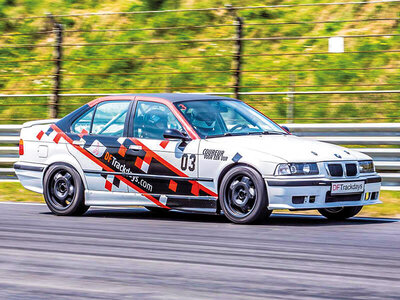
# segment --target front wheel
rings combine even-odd
[[[254,223],[266,218],[273,212],[268,210],[268,201],[265,183],[261,175],[257,171],[250,167],[246,166],[238,166],[229,170],[225,175],[222,180],[219,191],[219,197],[220,205],[226,217],[232,222],[242,224]]]
[[[47,206],[54,214],[63,216],[78,215],[82,215],[90,208],[84,204],[84,188],[83,183],[79,174],[75,169],[68,165],[62,163],[51,165],[45,174],[43,183],[44,189],[44,196]]]
[[[326,208],[318,209],[319,213],[324,216],[328,219],[333,220],[344,220],[350,218],[354,216],[360,212],[363,206],[352,206],[350,207],[344,207]]]

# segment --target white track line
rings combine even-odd
[[[4,201],[0,201],[0,204],[4,204],[19,205],[46,205],[45,203],[41,203],[27,202],[20,202]]]
[[[357,217],[350,219],[353,220],[364,220],[377,221],[398,222],[400,221],[400,219],[396,218],[383,218],[363,217]],[[280,213],[276,213],[272,215],[275,216],[291,217],[312,218],[323,218],[322,216],[316,215],[308,215],[294,214]],[[1,204],[22,205],[45,206],[47,205],[44,203],[22,202],[13,202],[7,201],[1,202],[0,200],[0,206]],[[107,209],[126,209],[129,207],[117,206],[93,206],[90,208]],[[133,207],[131,208],[135,208],[137,207]]]

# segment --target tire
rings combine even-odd
[[[264,180],[258,172],[252,168],[247,166],[236,166],[229,170],[222,179],[219,190],[219,203],[226,217],[232,222],[240,224],[245,224],[256,223],[268,217],[273,212],[268,209],[268,201],[266,188]]]
[[[344,220],[352,217],[359,213],[363,207],[364,206],[353,206],[349,207],[345,207],[329,208],[318,209],[319,213],[325,217],[330,220]]]
[[[84,204],[84,188],[82,180],[78,172],[74,168],[69,165],[61,163],[57,163],[50,166],[45,174],[43,183],[44,189],[44,198],[48,207],[54,214],[62,216],[77,216],[82,215],[90,208]]]
[[[169,211],[170,210],[159,207],[144,207],[152,213],[159,214],[163,214]]]

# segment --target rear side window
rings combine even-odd
[[[91,132],[92,134],[114,136],[122,136],[124,131],[124,127],[130,103],[130,101],[110,101],[98,104],[94,115],[92,128]]]
[[[71,132],[79,134],[84,130],[85,130],[90,133],[90,129],[93,115],[94,111],[94,108],[91,108],[91,109],[76,120],[73,123],[71,127]]]

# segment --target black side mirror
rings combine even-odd
[[[284,126],[280,126],[289,133],[290,133],[290,131],[288,127],[283,125]]]
[[[179,139],[183,141],[187,141],[191,140],[186,134],[176,129],[166,129],[163,135],[164,138],[167,139]]]

